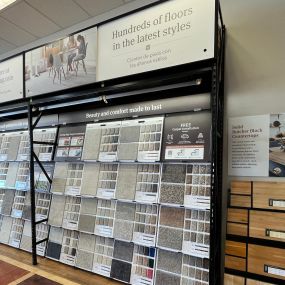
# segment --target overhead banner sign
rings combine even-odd
[[[22,56],[18,56],[0,63],[0,103],[1,103],[14,100],[23,98],[23,58]]]
[[[231,118],[229,119],[228,132],[228,171],[230,176],[269,176],[269,115],[261,115],[259,116],[251,116]]]
[[[167,67],[209,59],[214,57],[215,14],[215,0],[171,0],[147,9],[100,26],[98,30],[98,80],[100,81]]]

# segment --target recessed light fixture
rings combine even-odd
[[[17,1],[15,0],[0,0],[0,12],[2,10],[13,3]]]

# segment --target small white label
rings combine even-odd
[[[80,195],[81,189],[81,187],[69,186],[67,186],[65,190],[65,194],[69,195],[76,196]]]
[[[272,230],[269,230],[269,237],[283,239],[285,239],[285,232],[276,231]]]
[[[36,215],[36,221],[40,221],[46,219],[47,219],[47,215],[37,214]]]
[[[28,154],[22,154],[19,156],[19,160],[27,161],[28,159]]]
[[[93,270],[93,272],[106,277],[110,277],[111,267],[109,266],[104,265],[96,263],[94,263]]]
[[[153,270],[151,269],[146,269],[146,274],[151,276],[147,276],[151,278],[144,277],[134,274],[131,275],[131,280],[130,284],[137,285],[152,285],[153,283]]]
[[[37,254],[41,256],[44,256],[45,252],[45,247],[40,245],[37,245]]]
[[[12,212],[11,216],[15,218],[21,218],[22,216],[22,210],[13,209]]]
[[[133,242],[139,244],[151,247],[154,247],[155,245],[155,237],[154,235],[150,235],[137,232],[134,232],[133,237]]]
[[[271,267],[268,266],[267,269],[267,273],[280,276],[285,277],[285,270],[283,269]]]
[[[165,155],[165,159],[169,159],[170,160],[175,159],[179,159],[196,160],[200,160],[204,159],[204,146],[199,146],[187,146],[181,147],[177,146],[177,147],[170,146],[166,146]]]
[[[17,248],[19,248],[20,244],[20,241],[18,240],[12,239],[10,243],[11,246]]]
[[[183,241],[183,243],[182,252],[186,254],[202,258],[209,258],[209,246],[207,245],[196,243],[188,241]]]
[[[95,234],[106,237],[112,237],[113,233],[113,228],[108,226],[98,225],[96,225],[95,228]]]
[[[27,187],[27,182],[17,181],[16,182],[15,186],[16,190],[25,190]]]
[[[69,229],[72,230],[77,230],[78,228],[78,222],[74,222],[65,220],[63,220],[63,228]]]
[[[5,187],[6,185],[6,180],[0,180],[0,187]]]
[[[106,162],[113,162],[118,160],[117,157],[117,152],[101,152],[99,155],[99,161]]]
[[[115,190],[113,189],[103,189],[99,188],[97,191],[97,197],[99,198],[103,198],[103,199],[107,198],[108,199],[115,198]]]
[[[210,208],[210,197],[200,196],[185,195],[184,203],[185,207],[189,208],[198,209],[209,210]]]
[[[281,207],[285,208],[285,201],[277,200],[273,200],[272,206],[275,207]]]
[[[145,151],[139,151],[138,154],[138,161],[141,162],[154,162],[159,161],[160,157],[160,152],[158,151],[151,151],[153,152]]]
[[[52,154],[50,153],[40,153],[39,156],[39,160],[42,161],[50,161],[52,156]]]
[[[68,265],[74,266],[75,264],[75,257],[67,254],[61,253],[60,260],[62,262]]]
[[[6,161],[8,157],[7,154],[1,154],[0,157],[0,161]]]
[[[158,198],[158,194],[156,193],[152,193],[137,191],[136,194],[135,200],[138,202],[145,203],[143,202],[148,203],[157,203]]]

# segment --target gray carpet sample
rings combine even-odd
[[[134,223],[132,222],[127,221],[123,220],[115,220],[115,222],[113,236],[116,239],[127,241],[131,241],[133,237],[133,233]]]
[[[170,249],[177,250],[182,250],[183,230],[181,229],[174,229],[163,227],[159,227],[159,231],[157,243],[158,246]]]
[[[132,264],[114,259],[113,258],[111,269],[111,278],[114,278],[121,281],[129,283],[130,281],[131,272]]]
[[[94,253],[81,250],[78,249],[77,251],[76,258],[76,267],[79,267],[92,272],[93,264]]]
[[[89,251],[93,252],[95,249],[96,236],[84,233],[80,233],[79,237],[78,248],[79,249],[87,251]]]
[[[133,126],[123,127],[122,125],[120,132],[120,143],[126,143],[139,142],[140,130],[140,126]]]
[[[12,208],[14,201],[15,194],[15,190],[7,189],[6,191],[5,189],[5,194],[3,200],[1,211],[1,214],[4,215],[10,215],[11,213]]]
[[[81,199],[81,203],[80,214],[95,215],[96,215],[97,209],[97,199],[95,198],[86,198],[82,197]]]
[[[171,252],[166,250],[159,249],[158,251],[157,262],[157,269],[159,269],[173,273],[180,274],[181,274],[182,264],[182,253]]]
[[[135,196],[136,185],[137,173],[138,168],[136,164],[120,164],[119,169],[117,185],[116,196],[117,199],[129,200],[133,201]]]
[[[57,162],[55,165],[53,181],[51,187],[51,192],[53,192],[64,193],[66,184],[68,169],[68,163],[61,162]]]
[[[87,127],[87,128],[85,136],[85,140],[83,150],[83,154],[82,159],[85,160],[98,160],[99,156],[100,145],[102,130],[100,129],[91,129]]]
[[[8,151],[7,152],[7,160],[8,160],[12,161],[17,159],[18,150],[20,141],[21,140],[21,136],[14,136],[11,138],[13,138],[10,142]]]
[[[184,199],[185,189],[185,185],[173,184],[167,184],[163,183],[161,184],[160,193],[160,202],[163,203],[175,204],[180,205],[184,205]]]
[[[165,206],[161,206],[160,213],[160,225],[164,225],[165,226],[181,228],[181,230],[184,226],[184,218],[185,210],[182,208],[177,208]]]
[[[30,195],[30,191],[26,192],[25,202],[23,212],[22,218],[26,220],[31,220],[31,206]]]
[[[132,262],[134,246],[133,244],[126,242],[115,240],[114,247],[113,258],[115,258],[129,262]]]
[[[78,230],[83,232],[94,233],[95,229],[95,223],[96,217],[94,216],[80,214],[79,218],[78,229]]]
[[[21,243],[20,245],[20,249],[31,252],[32,248],[32,238],[30,236],[22,235]]]
[[[59,260],[60,258],[61,251],[62,245],[60,244],[49,241],[47,247],[47,249],[46,256],[54,259]]]
[[[57,226],[59,227],[62,226],[63,216],[65,205],[65,196],[53,195],[50,208],[49,221],[48,221],[50,225]]]
[[[9,167],[6,178],[6,187],[11,187],[11,188],[15,187],[16,180],[18,169],[19,163],[17,162],[10,162],[9,165]]]
[[[98,184],[99,175],[100,165],[99,163],[85,163],[84,166],[84,170],[82,182],[81,191],[81,195],[94,196],[96,196]]]
[[[62,228],[52,227],[50,228],[49,241],[53,241],[52,242],[61,244],[63,240],[63,230]]]
[[[186,165],[184,164],[163,164],[162,173],[162,177],[161,181],[163,182],[172,183],[185,183],[186,175]]]
[[[118,219],[132,221],[134,221],[135,214],[136,208],[136,204],[134,203],[129,203],[118,201],[117,204],[115,218]]]
[[[139,144],[137,143],[132,143],[128,144],[120,144],[118,147],[118,160],[121,161],[136,161],[138,153],[138,148]]]
[[[181,277],[176,275],[171,274],[157,270],[156,275],[156,279],[155,284],[158,285],[180,285],[180,283]]]
[[[10,236],[11,229],[12,227],[13,219],[10,217],[4,216],[3,219],[0,234],[0,242],[3,243],[8,244]]]

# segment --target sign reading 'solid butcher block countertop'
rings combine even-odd
[[[227,236],[225,254],[225,285],[253,284],[284,284],[285,276],[285,183],[277,182],[234,181],[233,180],[229,196],[229,200],[227,222]]]

